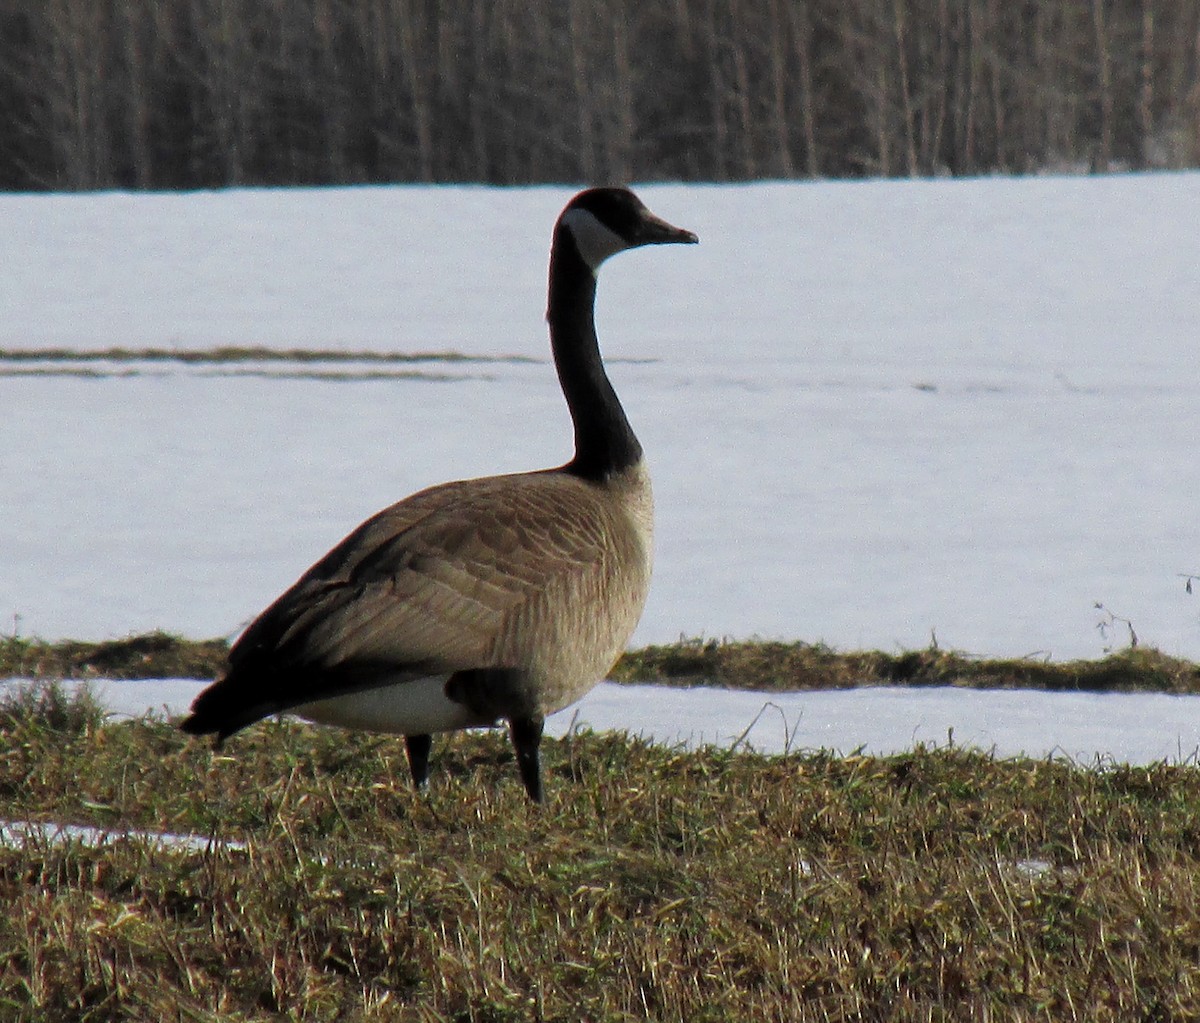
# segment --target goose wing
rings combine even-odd
[[[362,524],[310,570],[249,627],[231,650],[229,672],[198,699],[185,728],[227,735],[261,717],[319,698],[411,678],[496,667],[519,668],[519,664],[499,664],[498,655],[513,656],[510,626],[528,604],[558,580],[597,570],[606,561],[604,528],[596,519],[588,486],[561,474],[535,473],[445,484],[412,496]]]

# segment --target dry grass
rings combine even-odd
[[[1184,1020],[1200,1015],[1200,769],[1187,765],[1081,768],[1059,760],[1003,760],[954,748],[924,749],[884,759],[805,753],[776,757],[664,749],[616,736],[581,735],[545,744],[550,803],[539,809],[524,800],[502,735],[466,735],[439,744],[429,796],[410,791],[400,742],[290,724],[262,725],[232,740],[222,756],[154,721],[102,725],[94,713],[50,714],[29,696],[0,722],[0,816],[212,835],[208,852],[190,852],[128,837],[100,847],[39,841],[0,850],[0,1013],[4,1020],[300,1020],[544,1021],[949,1020]]]
[[[117,363],[179,363],[191,365],[219,365],[233,363],[331,363],[400,364],[432,362],[467,363],[534,363],[546,360],[520,355],[479,355],[450,350],[412,352],[297,348],[285,349],[256,346],[220,346],[209,348],[113,347],[101,349],[45,348],[0,349],[0,363]]]
[[[949,685],[979,688],[1031,688],[1051,690],[1200,692],[1200,666],[1143,647],[1132,647],[1093,661],[1054,662],[1032,658],[988,659],[933,647],[924,650],[888,653],[878,651],[840,652],[820,644],[761,641],[722,641],[695,639],[664,646],[652,646],[628,652],[613,673],[617,680],[682,685],[704,684],[730,688],[781,691],[846,688],[864,685]]]
[[[160,631],[112,641],[92,642],[71,640],[54,643],[14,636],[0,638],[0,678],[13,677],[42,680],[104,678],[125,679],[150,678],[186,678],[209,679],[216,677],[228,653],[228,644],[223,640],[189,641]]]
[[[792,691],[874,685],[950,685],[983,688],[1033,688],[1054,690],[1200,692],[1200,668],[1193,662],[1177,659],[1148,648],[1132,647],[1093,661],[1054,662],[1032,658],[986,659],[937,648],[903,652],[839,652],[821,644],[685,639],[677,643],[628,651],[610,674],[614,680],[688,686],[698,684],[765,691]],[[73,641],[54,643],[16,637],[0,638],[0,676],[53,680],[65,678],[214,678],[221,672],[229,646],[224,640],[191,641],[160,632],[100,643]]]

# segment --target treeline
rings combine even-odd
[[[0,189],[177,188],[253,184],[407,181],[521,183],[671,179],[719,181],[765,177],[915,175],[1200,165],[1200,3],[1191,0],[454,0],[0,0]]]

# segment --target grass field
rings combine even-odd
[[[619,736],[581,734],[545,744],[550,803],[538,808],[525,802],[503,734],[458,735],[439,744],[429,793],[410,791],[401,741],[276,722],[240,734],[218,755],[159,720],[106,723],[99,707],[50,687],[18,693],[0,709],[0,814],[4,819],[87,823],[114,833],[103,844],[39,836],[0,847],[0,1014],[4,1020],[387,1020],[460,1021],[1031,1020],[1183,1020],[1200,1014],[1200,770],[1190,764],[1083,769],[1059,760],[1006,760],[945,746],[883,758],[675,751]],[[129,831],[206,836],[207,849],[167,843]]]
[[[986,659],[934,647],[897,653],[836,651],[822,644],[692,639],[669,645],[644,647],[627,652],[610,673],[613,680],[687,686],[701,684],[761,691],[792,691],[872,685],[942,685],[1096,691],[1200,692],[1200,665],[1149,649],[1130,646],[1099,660],[1059,662],[1032,658]],[[12,636],[0,638],[0,678],[58,679],[214,678],[221,672],[229,647],[224,640],[191,641],[160,632],[103,642],[68,641],[52,643]]]

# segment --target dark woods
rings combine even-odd
[[[719,181],[767,177],[913,175],[1195,166],[1200,163],[1200,5],[1193,0],[621,0],[100,0],[0,0],[0,189],[180,188],[251,184],[413,181],[517,183],[672,179]]]

